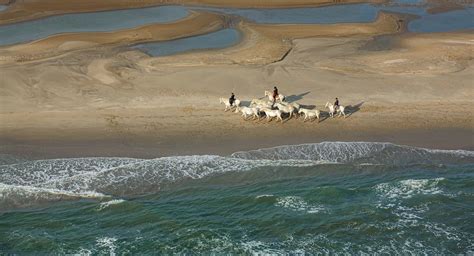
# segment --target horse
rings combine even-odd
[[[283,122],[282,116],[282,112],[279,110],[273,110],[266,108],[265,109],[261,109],[262,112],[264,112],[268,121],[268,122],[273,118],[275,117],[282,122]]]
[[[274,98],[273,97],[273,93],[269,91],[265,91],[265,97],[266,95],[269,99],[269,100],[273,102]],[[278,94],[275,100],[279,100],[280,102],[284,102],[285,100],[285,96],[281,94]]]
[[[311,122],[314,117],[319,121],[320,119],[320,111],[318,110],[313,110],[301,108],[300,109],[298,112],[299,114],[303,113],[305,115],[303,121],[307,121],[306,120],[308,117]]]
[[[330,117],[334,117],[335,112],[336,113],[339,113],[339,117],[343,115],[344,117],[345,118],[346,118],[345,109],[345,107],[341,105],[336,108],[334,105],[328,102],[327,102],[325,106],[325,107],[329,109],[329,113]]]
[[[290,119],[295,111],[295,108],[291,105],[289,104],[285,105],[280,103],[276,103],[276,106],[282,113],[289,114],[289,119]]]
[[[258,108],[254,107],[247,107],[243,106],[245,107],[238,107],[236,108],[236,112],[238,112],[238,111],[242,112],[242,116],[246,121],[249,116],[253,116],[254,118],[252,119],[259,118],[259,112]]]
[[[240,105],[240,100],[236,99],[234,102],[233,107],[230,103],[228,99],[224,98],[220,98],[219,100],[222,105],[222,102],[225,106],[224,112],[225,111],[231,110],[234,107],[239,107]]]

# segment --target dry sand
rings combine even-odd
[[[293,7],[316,6],[322,6],[338,4],[355,3],[362,3],[366,2],[373,3],[381,3],[386,0],[294,0],[290,1],[284,0],[188,0],[142,0],[138,1],[130,0],[83,0],[79,1],[75,0],[23,0],[21,1],[12,1],[7,10],[0,12],[0,24],[4,24],[40,18],[55,15],[70,13],[74,13],[120,9],[147,7],[161,5],[201,5],[219,7],[262,8],[282,8]],[[5,4],[7,1],[1,3]]]
[[[242,46],[222,51],[184,54],[173,57],[173,62],[159,64],[159,58],[151,58],[139,52],[113,47],[92,48],[40,61],[3,65],[0,83],[1,111],[0,115],[1,153],[19,153],[39,157],[97,156],[102,155],[152,157],[171,155],[215,153],[224,154],[234,151],[286,144],[339,140],[350,141],[382,141],[436,148],[455,148],[474,149],[473,120],[473,44],[472,32],[425,34],[406,34],[393,36],[391,48],[380,51],[367,51],[373,43],[372,37],[363,33],[346,37],[329,37],[286,39],[291,49],[282,60],[271,63],[188,63],[189,56],[199,54],[205,61],[234,50]],[[324,103],[338,97],[351,113],[348,118],[323,119],[320,123],[303,123],[301,119],[293,119],[285,122],[245,121],[237,114],[223,111],[223,106],[218,105],[218,97],[227,97],[232,90],[244,102],[261,96],[275,84],[290,100],[323,110]],[[262,34],[255,31],[245,37],[258,41]],[[253,47],[253,54],[258,55],[260,48]]]

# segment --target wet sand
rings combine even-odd
[[[243,32],[243,39],[241,43],[232,48],[217,51],[192,53],[156,58],[149,58],[140,61],[140,65],[150,69],[160,66],[167,65],[177,66],[229,64],[254,65],[261,65],[270,64],[282,60],[293,48],[292,40],[297,39],[313,37],[367,37],[380,35],[401,33],[405,31],[406,27],[406,17],[402,15],[392,14],[381,12],[375,21],[370,23],[355,23],[333,24],[322,25],[316,24],[309,25],[305,24],[284,24],[266,25],[246,22],[241,22],[237,27]]]
[[[72,0],[24,0],[22,1],[15,1],[9,5],[8,9],[0,13],[0,24],[5,24],[23,21],[61,14],[122,9],[147,7],[161,5],[200,5],[216,7],[262,8],[282,8],[295,7],[318,6],[322,6],[338,4],[355,3],[381,3],[385,0],[340,0],[336,1],[328,0],[294,0],[290,1],[280,0],[265,0],[261,1],[245,0],[144,0],[140,1],[126,0],[104,0],[100,1],[90,0],[83,0],[79,2]]]
[[[225,17],[216,14],[203,12],[193,12],[189,17],[172,23],[162,24],[151,24],[136,28],[109,32],[97,32],[69,33],[56,35],[28,43],[4,47],[0,47],[0,62],[6,63],[11,62],[21,62],[35,60],[58,55],[76,50],[87,48],[101,47],[107,45],[121,46],[136,43],[152,41],[163,41],[203,34],[215,31],[223,28],[225,24]]]
[[[449,105],[430,103],[438,108],[421,105],[407,105],[397,114],[392,109],[396,108],[397,104],[386,104],[382,106],[377,102],[363,104],[348,118],[328,119],[324,117],[322,122],[304,122],[300,119],[290,120],[281,124],[274,121],[246,121],[241,119],[238,114],[224,112],[220,109],[209,107],[204,109],[185,104],[178,108],[163,108],[96,110],[92,113],[80,111],[1,114],[1,120],[10,120],[2,125],[2,131],[0,152],[36,158],[80,157],[93,156],[115,156],[149,158],[174,155],[211,154],[225,155],[233,152],[289,144],[296,144],[329,141],[363,141],[386,142],[438,149],[461,149],[474,150],[473,124],[462,114],[452,116],[453,110]],[[439,115],[432,119],[434,111]],[[473,102],[463,102],[464,106]],[[422,106],[422,110],[412,111]],[[468,115],[472,116],[472,111]]]

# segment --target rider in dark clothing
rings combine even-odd
[[[231,106],[233,105],[235,101],[235,97],[234,93],[231,93],[231,97],[229,98],[229,102]]]
[[[276,99],[278,96],[279,95],[277,87],[275,86],[273,90],[273,94],[272,97],[273,95],[273,99],[272,108],[275,103]]]
[[[336,107],[340,106],[339,105],[339,101],[337,97],[336,97],[334,105]]]

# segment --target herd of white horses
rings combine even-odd
[[[241,113],[242,117],[247,121],[249,118],[261,120],[262,116],[266,117],[267,121],[270,121],[275,118],[283,123],[283,116],[288,116],[289,120],[295,115],[303,115],[304,117],[303,121],[313,121],[317,119],[319,123],[321,115],[321,111],[317,109],[308,109],[295,102],[287,102],[285,96],[280,94],[277,97],[273,105],[273,96],[271,91],[265,91],[265,96],[269,99],[253,99],[248,107],[246,106],[241,106],[241,101],[237,98],[232,106],[227,98],[220,98],[220,103],[225,105],[224,111],[235,110],[235,113]],[[345,108],[344,106],[336,106],[328,102],[327,102],[325,106],[328,110],[329,117],[342,116],[346,117]]]

